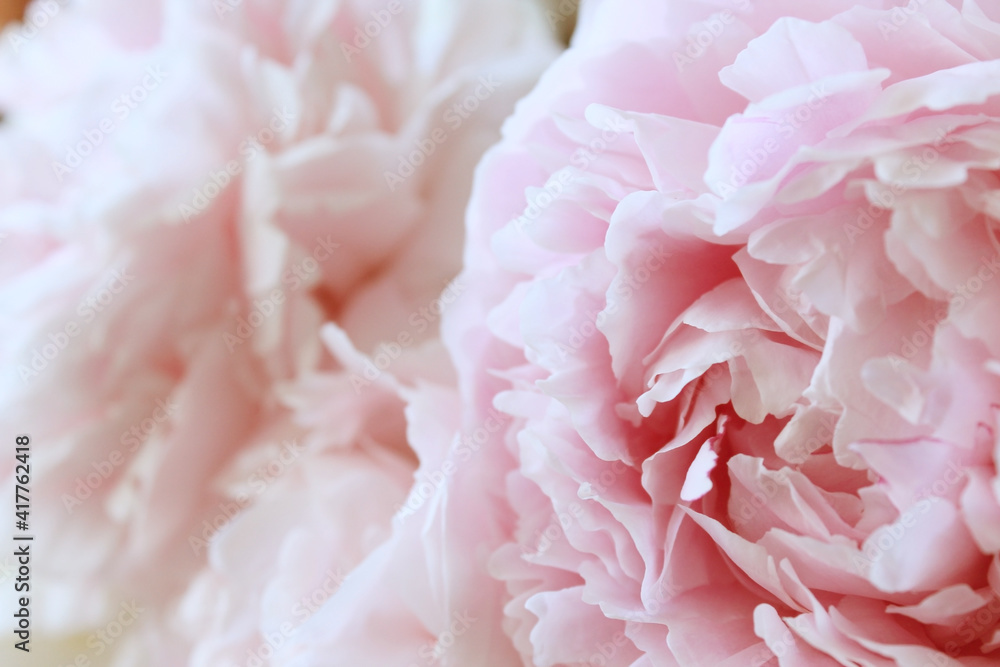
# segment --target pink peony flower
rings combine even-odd
[[[332,649],[348,645],[351,657],[373,652],[377,633],[397,633],[412,649],[378,665],[995,665],[1000,647],[1000,482],[996,478],[1000,402],[997,170],[1000,167],[1000,14],[984,3],[585,2],[572,46],[545,74],[504,127],[504,140],[480,163],[468,216],[464,299],[445,316],[445,338],[459,375],[459,397],[428,390],[411,399],[411,434],[427,495],[358,571],[326,614],[314,619],[284,654],[296,666],[327,665]],[[452,626],[453,619],[476,618],[470,627]]]
[[[437,338],[443,302],[450,301],[449,281],[460,270],[461,224],[476,161],[497,136],[501,121],[556,51],[539,6],[524,2],[165,1],[131,5],[105,0],[80,6],[61,5],[45,28],[6,27],[0,81],[3,183],[0,187],[0,297],[1,419],[6,433],[29,433],[33,440],[32,529],[47,540],[34,561],[36,631],[50,637],[99,631],[126,601],[144,610],[121,639],[102,645],[122,665],[215,665],[246,660],[271,633],[312,614],[358,562],[388,536],[392,514],[405,498],[416,462],[406,438],[405,398],[421,381],[448,385],[454,376]],[[13,463],[2,463],[6,489],[13,489]],[[5,585],[5,609],[15,606]],[[82,652],[97,661],[93,644]]]
[[[573,6],[433,0],[418,3],[225,0],[206,5],[177,0],[130,5],[106,0],[54,10],[46,28],[7,27],[0,83],[2,312],[0,422],[33,438],[32,529],[48,539],[34,561],[37,630],[48,637],[93,633],[76,654],[124,665],[622,666],[995,665],[1000,652],[1000,485],[997,479],[1000,379],[998,204],[1000,12],[974,0],[795,4],[739,0],[583,3],[572,45],[505,122],[502,141],[471,171],[515,101],[554,52],[548,29],[564,30]],[[460,221],[470,186],[463,271],[459,276]],[[107,619],[123,613],[128,633],[106,638]]]

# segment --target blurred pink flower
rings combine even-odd
[[[466,297],[445,316],[445,339],[460,377],[458,398],[428,391],[411,401],[411,425],[454,422],[430,445],[427,431],[411,436],[431,492],[349,583],[339,614],[316,619],[288,651],[297,666],[321,666],[334,646],[368,647],[372,632],[394,633],[444,665],[755,665],[988,665],[1000,643],[1000,484],[996,476],[1000,287],[996,232],[1000,125],[1000,13],[976,2],[854,3],[675,2],[584,3],[573,43],[504,126],[504,139],[480,163],[467,220]],[[479,620],[460,634],[447,623],[463,613]]]
[[[0,62],[0,170],[0,359],[0,419],[6,432],[30,433],[34,442],[32,528],[48,540],[34,562],[37,631],[51,635],[86,632],[105,623],[122,601],[135,599],[148,610],[115,649],[120,664],[213,665],[242,659],[299,610],[294,604],[319,589],[332,594],[329,572],[341,577],[387,536],[392,513],[405,499],[417,461],[406,439],[405,391],[421,382],[452,383],[454,374],[437,338],[442,309],[457,297],[448,282],[461,269],[462,223],[474,166],[506,117],[557,50],[539,7],[529,2],[242,0],[101,1],[58,8],[42,28],[13,24],[4,29]],[[13,489],[13,464],[2,463],[6,489]]]

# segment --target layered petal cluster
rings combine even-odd
[[[1000,658],[1000,422],[1000,207],[1000,13],[982,1],[678,2],[584,2],[575,39],[504,126],[504,140],[480,163],[468,216],[465,280],[470,297],[445,317],[445,336],[458,371],[462,420],[447,452],[457,470],[437,487],[419,525],[447,561],[463,542],[476,556],[463,573],[448,572],[452,589],[488,571],[505,589],[483,582],[479,623],[507,636],[522,663],[538,666],[992,665]],[[433,575],[426,578],[451,614],[471,604]],[[456,639],[441,664],[509,664],[459,658],[472,631]],[[489,605],[504,605],[502,620],[489,613]]]
[[[0,422],[5,433],[30,433],[32,440],[32,531],[48,540],[33,561],[35,631],[47,637],[104,630],[126,603],[140,610],[124,637],[87,642],[88,659],[117,652],[120,665],[243,664],[276,628],[295,626],[321,606],[358,562],[388,536],[391,517],[411,486],[417,459],[407,442],[404,392],[423,381],[449,385],[454,376],[438,336],[442,310],[462,292],[450,281],[461,268],[462,222],[476,161],[499,136],[499,126],[557,50],[540,4],[524,1],[242,0],[93,1],[84,3],[37,2],[0,36],[0,172]],[[13,496],[14,464],[0,463],[5,487]]]

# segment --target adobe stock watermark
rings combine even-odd
[[[920,9],[929,0],[911,0],[904,6],[899,6],[893,7],[889,14],[889,19],[880,19],[877,24],[880,32],[884,40],[889,40],[891,35],[897,32],[912,18],[916,16],[926,17]]]
[[[687,67],[691,65],[709,51],[718,38],[725,32],[726,28],[736,22],[736,16],[731,10],[725,10],[714,14],[705,20],[691,27],[687,36],[687,45],[682,49],[673,51],[672,57],[679,73]],[[747,11],[750,7],[750,0],[734,0],[733,4],[739,11]]]
[[[296,115],[283,106],[282,110],[275,108],[268,124],[253,135],[248,135],[239,145],[238,152],[242,159],[233,159],[211,171],[200,186],[195,187],[189,200],[178,204],[178,211],[185,224],[190,222],[191,218],[206,210],[210,204],[257,155],[265,151],[265,147],[276,139],[279,133],[288,127]]]
[[[103,117],[97,125],[84,131],[81,139],[71,146],[67,146],[63,162],[53,161],[52,168],[59,182],[63,181],[64,177],[77,169],[103,142],[108,135],[112,134],[151,93],[156,90],[168,75],[159,65],[147,67],[145,75],[138,84],[115,99],[110,106],[111,115]]]
[[[238,8],[243,5],[244,0],[213,0],[212,4],[218,18],[222,19],[227,15],[234,12]]]
[[[585,318],[582,323],[572,326],[565,342],[557,342],[556,347],[562,360],[583,348],[587,341],[600,331],[601,327],[608,317],[613,315],[658,271],[665,266],[666,260],[672,256],[672,252],[657,244],[652,248],[642,264],[622,276],[615,287],[613,292],[609,294],[604,308],[598,311],[591,310],[585,313]]]
[[[854,223],[845,225],[844,232],[851,244],[855,243],[856,239],[872,228],[876,220],[880,219],[886,211],[892,210],[898,198],[910,189],[925,172],[959,140],[951,134],[955,127],[938,130],[937,137],[933,143],[923,148],[920,155],[910,157],[901,168],[907,179],[892,182],[887,189],[881,188],[875,193],[876,202],[870,202],[866,210],[860,206],[856,210],[857,216]]]
[[[555,32],[562,28],[561,24],[567,21],[574,20],[577,15],[579,7],[579,0],[560,0],[559,4],[553,9],[546,9],[545,16],[550,29]]]
[[[663,611],[667,603],[684,592],[677,586],[660,580],[652,591],[653,595],[649,597],[643,597],[643,610],[625,613],[620,620],[626,621],[626,626],[645,623],[656,622],[659,614]]]
[[[809,437],[800,439],[791,447],[785,449],[782,454],[783,459],[793,464],[792,470],[799,470],[814,452],[826,445],[832,443],[839,417],[831,412],[825,412],[819,424],[810,432]]]
[[[623,663],[614,659],[618,651],[629,644],[628,633],[640,631],[644,624],[653,623],[663,624],[661,614],[669,602],[684,592],[676,586],[661,579],[657,583],[655,588],[649,591],[652,595],[645,594],[641,596],[643,607],[641,611],[627,611],[617,617],[625,623],[625,628],[614,633],[609,639],[594,641],[593,650],[586,664],[601,667]]]
[[[569,165],[553,173],[530,201],[522,214],[513,221],[517,228],[521,229],[537,221],[542,212],[548,208],[563,195],[567,186],[578,179],[589,170],[592,164],[611,148],[614,143],[629,129],[629,125],[619,116],[607,121],[599,137],[595,137],[585,146],[578,147],[571,156]]]
[[[796,647],[796,639],[791,630],[801,631],[806,630],[805,624],[800,617],[782,619],[786,626],[779,639],[764,647],[751,658],[750,667],[762,667],[776,658],[780,661],[791,650]]]
[[[932,344],[937,328],[952,321],[966,306],[974,300],[982,289],[1000,273],[1000,255],[981,256],[979,265],[969,278],[954,287],[948,295],[947,304],[936,311],[932,319],[922,319],[918,321],[918,329],[910,334],[902,336],[898,354],[889,355],[890,366],[894,369],[899,369],[903,363],[912,359],[924,348]]]
[[[91,659],[101,656],[108,651],[119,641],[129,627],[133,625],[145,611],[145,607],[140,607],[135,600],[128,602],[122,602],[119,606],[116,616],[103,627],[90,634],[87,638],[85,645],[90,651],[79,652],[72,661],[58,667],[90,667],[95,664]],[[96,664],[104,664],[104,659]]]
[[[43,0],[32,3],[28,6],[20,27],[11,29],[8,35],[8,41],[15,53],[19,51],[22,46],[35,37],[60,13],[63,7],[67,4],[67,0]]]
[[[457,441],[454,445],[453,457],[446,459],[439,469],[428,472],[419,470],[408,496],[404,503],[395,507],[393,523],[399,526],[410,516],[416,513],[435,492],[443,487],[448,478],[460,468],[455,459],[462,463],[466,463],[486,445],[491,435],[500,431],[504,422],[503,416],[495,409],[491,408],[485,421],[470,433],[461,436],[456,435]]]
[[[738,331],[739,337],[727,345],[728,355],[720,354],[716,359],[716,363],[703,375],[708,379],[714,380],[720,378],[723,372],[719,364],[728,363],[732,358],[744,355],[748,348],[762,339],[765,331],[770,331],[775,323],[775,319],[760,309],[754,316],[747,321],[747,325]],[[787,313],[803,313],[803,297],[802,292],[792,288],[785,290],[775,290],[774,294],[777,298],[769,304],[773,309],[775,316],[781,316]],[[793,463],[806,460],[804,455],[801,461],[790,459]]]
[[[437,148],[448,140],[449,134],[458,130],[464,123],[479,107],[481,103],[489,99],[502,84],[492,73],[487,76],[479,76],[478,84],[474,91],[445,110],[441,119],[449,129],[439,126],[435,127],[426,137],[413,141],[414,148],[409,153],[399,156],[396,171],[384,171],[384,177],[390,192],[394,192],[396,188],[412,175],[436,152]]]
[[[371,20],[366,22],[363,26],[359,25],[355,29],[355,35],[351,43],[342,41],[339,47],[347,62],[351,63],[353,58],[369,47],[382,33],[385,28],[391,23],[394,17],[403,11],[404,6],[401,0],[390,0],[384,8],[370,11]]]
[[[282,622],[275,631],[263,634],[263,641],[254,648],[248,648],[243,659],[238,664],[230,660],[226,667],[265,667],[270,664],[270,660],[285,643],[297,632],[299,627],[315,613],[328,600],[340,589],[349,576],[340,567],[335,570],[326,570],[324,580],[316,589],[300,598],[293,607],[292,612],[295,622],[289,621]]]
[[[791,485],[790,477],[792,473],[799,472],[813,452],[832,441],[838,419],[835,414],[825,413],[821,421],[808,437],[799,441],[785,454],[785,458],[794,464],[769,471],[772,474],[758,478],[755,490],[747,488],[751,493],[749,500],[744,497],[740,499],[738,507],[731,508],[729,514],[734,526],[738,528],[746,525],[753,519],[774,499],[782,485]]]
[[[422,659],[421,663],[410,663],[409,667],[419,667],[440,664],[440,660],[449,649],[454,646],[455,642],[473,626],[478,619],[467,610],[453,613],[449,624],[445,630],[438,634],[434,642],[425,643],[417,652]]]
[[[566,506],[565,511],[555,511],[544,528],[537,529],[533,535],[534,545],[533,549],[526,544],[520,544],[522,555],[531,556],[539,555],[547,551],[554,544],[567,536],[566,530],[574,523],[579,521],[584,513],[584,506],[574,500]],[[620,460],[614,460],[609,467],[603,469],[597,479],[586,483],[584,487],[588,493],[600,496],[612,488],[630,468]]]
[[[574,500],[566,506],[566,511],[554,511],[547,524],[542,528],[536,530],[532,538],[531,542],[518,544],[523,556],[536,556],[544,553],[550,549],[552,545],[563,539],[566,535],[565,531],[583,516],[583,506]],[[533,541],[534,547],[530,546]]]
[[[954,461],[950,461],[947,467],[937,479],[919,489],[917,493],[918,500],[913,506],[902,512],[896,520],[873,530],[858,553],[852,557],[852,565],[856,574],[866,577],[870,575],[872,566],[901,541],[908,531],[917,526],[918,518],[930,512],[932,503],[930,498],[945,498],[952,488],[963,483],[967,478],[966,471]]]
[[[954,630],[952,634],[957,634],[958,641],[953,640],[945,643],[944,649],[947,654],[953,658],[959,657],[962,647],[967,645],[982,637],[988,632],[995,629],[997,624],[1000,620],[1000,599],[995,592],[991,591],[989,599],[983,606],[968,614]],[[949,664],[942,656],[938,662],[938,656],[934,656],[934,667]]]
[[[144,441],[155,431],[158,426],[167,422],[178,411],[178,405],[168,400],[156,399],[154,408],[149,416],[134,424],[120,436],[121,448],[116,448],[101,460],[91,463],[92,471],[76,477],[73,494],[63,493],[60,499],[69,515],[87,500],[111,477],[115,470],[123,465],[130,455],[135,453]]]
[[[48,334],[48,343],[33,347],[29,364],[19,364],[17,369],[21,380],[26,384],[33,379],[38,377],[84,329],[76,319],[72,318],[56,330]],[[107,309],[114,300],[135,277],[129,273],[129,266],[118,269],[112,269],[107,275],[100,286],[95,289],[79,303],[76,312],[82,319],[83,324],[88,324]]]
[[[407,321],[409,328],[398,333],[395,340],[381,343],[371,359],[365,359],[361,373],[354,372],[349,376],[356,395],[380,378],[385,371],[401,356],[404,351],[418,340],[418,336],[439,320],[447,307],[454,303],[465,290],[466,286],[459,276],[446,284],[440,295],[427,305],[410,314]]]
[[[738,165],[732,165],[729,181],[717,181],[715,190],[719,196],[726,200],[734,194],[765,166],[786,140],[790,138],[812,120],[814,116],[828,101],[831,95],[824,81],[810,85],[810,94],[806,101],[780,118],[776,126],[780,138],[769,137],[759,146],[747,151],[746,158]]]
[[[801,464],[789,468],[785,466],[773,471],[771,476],[764,476],[757,480],[756,489],[752,493],[749,501],[745,498],[741,498],[739,510],[730,510],[730,517],[735,527],[742,527],[751,521],[775,497],[782,486],[790,484],[789,478],[793,472],[797,472]]]
[[[855,573],[866,578],[870,576],[872,566],[877,562],[901,540],[908,530],[917,525],[917,517],[927,514],[930,510],[932,504],[927,498],[923,498],[913,507],[901,513],[899,517],[893,522],[876,529],[858,552],[852,556],[852,565]]]
[[[631,640],[626,636],[626,631],[618,630],[611,637],[604,641],[598,640],[594,642],[594,650],[589,657],[586,664],[595,667],[608,667],[606,666],[620,663],[613,661],[620,650],[631,644]],[[630,623],[626,623],[627,628]]]
[[[292,292],[309,283],[310,278],[319,270],[320,264],[327,261],[341,245],[332,241],[330,234],[324,238],[317,237],[310,255],[294,262],[282,275],[283,289],[275,288],[267,295],[253,300],[252,307],[245,317],[238,317],[233,332],[223,332],[223,339],[230,353],[235,352],[236,347],[249,340],[260,326],[271,316],[280,311],[280,307],[285,301],[287,293]]]
[[[243,510],[251,505],[254,499],[259,497],[294,464],[305,449],[295,439],[283,441],[276,455],[265,464],[258,466],[246,481],[251,490],[252,496],[240,490],[231,501],[224,501],[218,505],[218,513],[211,518],[203,520],[200,535],[189,535],[188,542],[195,556],[206,550],[211,540],[227,526]]]

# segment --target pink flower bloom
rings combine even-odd
[[[1000,289],[995,196],[999,164],[1000,15],[985,5],[928,0],[920,4],[693,2],[585,3],[572,48],[552,66],[504,127],[504,139],[480,164],[469,214],[465,272],[469,296],[445,320],[445,337],[459,373],[461,423],[422,458],[420,475],[455,468],[385,547],[361,568],[350,599],[366,612],[341,630],[398,627],[417,649],[430,639],[445,665],[836,665],[994,665],[1000,642],[1000,483],[996,476]],[[480,620],[466,632],[447,635],[449,618],[467,611]],[[497,425],[474,452],[466,443],[491,420]],[[441,401],[412,403],[431,415],[451,412]],[[406,564],[420,575],[403,583],[395,576]],[[323,624],[301,642],[322,642]],[[325,665],[318,657],[288,664]]]
[[[34,441],[32,529],[47,539],[34,562],[36,631],[53,635],[90,632],[112,619],[121,601],[134,599],[147,610],[114,649],[123,664],[218,664],[240,660],[286,622],[313,614],[317,587],[332,595],[351,568],[389,535],[391,515],[405,498],[416,462],[406,438],[405,394],[421,382],[451,383],[453,375],[437,334],[449,282],[460,269],[461,227],[474,166],[514,106],[556,51],[538,6],[526,2],[228,1],[100,2],[60,7],[50,24],[24,40],[21,25],[6,28],[0,82],[2,184],[0,188],[0,297],[1,419],[5,433],[30,433]],[[5,488],[13,492],[13,464],[3,462]]]

